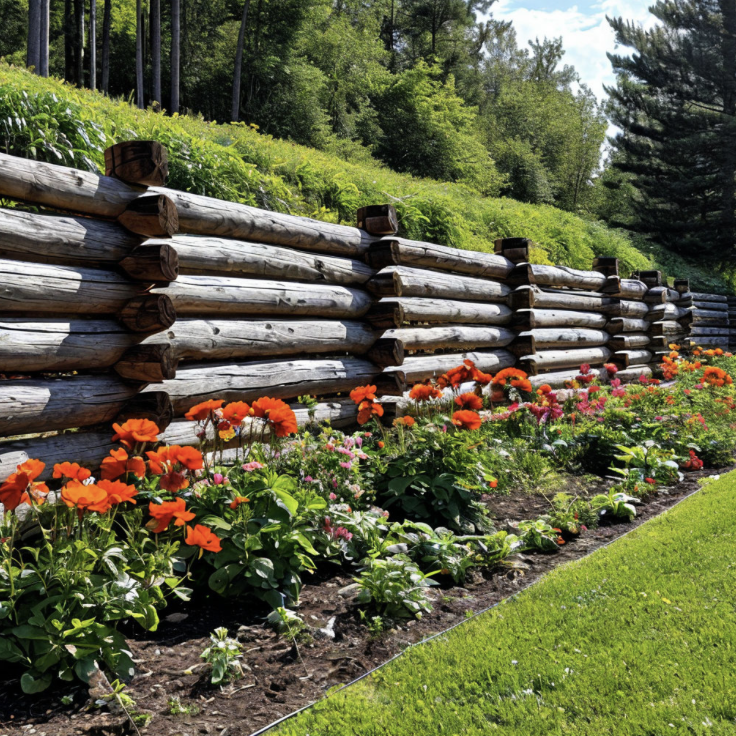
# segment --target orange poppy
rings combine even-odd
[[[107,512],[110,508],[110,504],[107,492],[102,488],[94,484],[85,485],[79,481],[75,480],[71,480],[61,489],[61,500],[70,508],[76,507],[79,510],[80,514],[84,511],[95,511],[101,513]]]
[[[17,472],[10,475],[0,487],[0,501],[7,511],[13,511],[20,504],[25,493],[30,483],[28,476],[24,473]]]
[[[272,411],[285,407],[288,408],[288,404],[281,400],[268,397],[263,397],[254,401],[251,408],[254,416],[267,419]]]
[[[290,407],[285,406],[271,412],[268,418],[269,423],[277,437],[283,437],[297,432],[298,426],[296,416]]]
[[[182,472],[175,471],[171,471],[162,475],[159,481],[159,487],[172,493],[176,493],[189,487],[189,482],[186,477]]]
[[[230,403],[225,406],[222,412],[223,419],[233,425],[238,425],[250,414],[250,406],[245,402],[240,401]]]
[[[33,482],[36,478],[40,476],[45,467],[45,463],[37,459],[29,459],[17,466],[17,471],[28,476],[29,482]]]
[[[31,495],[36,503],[42,504],[49,490],[45,483],[37,483],[33,482],[44,470],[46,464],[36,459],[30,459],[17,466],[16,472],[11,474],[0,486],[0,502],[7,511],[13,511],[22,503],[31,504]]]
[[[471,376],[471,369],[466,365],[460,365],[449,370],[438,378],[437,383],[440,387],[445,388],[449,386],[455,388],[468,381]],[[472,361],[467,361],[473,365]]]
[[[551,393],[553,390],[551,386],[547,384],[544,384],[537,389],[537,394],[541,396]]]
[[[420,402],[428,401],[432,399],[441,398],[443,393],[440,390],[429,384],[415,384],[412,388],[409,394],[409,398],[415,401]]]
[[[204,465],[203,457],[201,452],[195,448],[190,446],[178,447],[177,445],[176,460],[188,470],[191,471],[202,469]]]
[[[395,427],[401,425],[409,428],[413,426],[417,423],[414,418],[410,416],[404,416],[395,419],[393,423]]]
[[[476,430],[480,428],[482,422],[480,417],[476,412],[467,410],[462,410],[454,413],[452,417],[452,423],[456,426],[462,429],[472,430]]]
[[[65,477],[70,480],[76,480],[83,481],[91,476],[91,470],[82,467],[77,463],[63,462],[65,463],[55,464],[54,467],[53,477],[58,478]]]
[[[207,527],[199,524],[194,527],[187,526],[187,531],[185,539],[186,544],[192,546],[198,546],[201,548],[200,557],[205,550],[217,553],[221,551],[221,540]]]
[[[189,521],[195,519],[195,514],[186,510],[186,504],[184,499],[178,498],[173,501],[164,502],[160,504],[149,503],[149,514],[157,523],[150,522],[147,526],[152,532],[157,534],[166,530],[171,522],[174,521],[175,526],[183,526]]]
[[[238,496],[229,504],[229,508],[234,510],[238,508],[238,506],[244,503],[249,503],[249,498],[242,496]]]
[[[129,485],[121,481],[103,480],[99,481],[96,485],[100,488],[105,491],[108,497],[108,501],[110,505],[115,505],[129,501],[133,504],[137,504],[134,498],[138,492],[134,485]]]
[[[493,380],[493,387],[500,387],[505,386],[507,380],[511,381],[513,386],[513,380],[524,380],[528,378],[528,376],[525,372],[515,368],[506,368],[498,373]]]
[[[105,480],[115,480],[127,472],[131,472],[139,478],[143,478],[146,472],[145,463],[142,457],[138,456],[130,457],[124,448],[110,450],[110,456],[103,459],[100,468],[101,478]]]
[[[467,359],[463,362],[470,370],[470,375],[477,384],[484,386],[492,382],[493,378],[492,374],[483,372],[478,369],[473,361]]]
[[[455,399],[455,403],[462,409],[466,409],[474,411],[480,411],[483,407],[483,402],[481,397],[471,392],[460,394]]]
[[[359,405],[359,410],[357,419],[358,423],[362,425],[369,421],[372,416],[383,416],[384,412],[382,405],[371,400],[366,400]]]
[[[207,400],[194,406],[185,414],[185,418],[192,421],[204,421],[208,419],[212,413],[221,408],[224,403],[224,400]]]
[[[154,422],[146,419],[130,419],[121,425],[116,423],[112,425],[115,433],[112,439],[114,442],[119,441],[127,447],[131,448],[137,443],[156,443],[160,430]]]
[[[355,403],[357,405],[365,401],[372,401],[377,398],[376,394],[377,388],[375,385],[368,385],[357,387],[350,392],[350,397]]]
[[[530,393],[534,390],[531,383],[528,379],[524,378],[515,378],[511,380],[511,386],[515,388],[520,391]]]

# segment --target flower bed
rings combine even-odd
[[[158,427],[143,419],[113,426],[119,447],[94,471],[67,463],[54,466],[54,481],[41,484],[42,460],[30,460],[0,486],[0,499],[5,507],[0,548],[0,657],[18,668],[25,693],[34,694],[55,680],[95,679],[98,663],[112,679],[129,680],[136,668],[124,635],[136,637],[134,626],[155,633],[163,611],[186,612],[225,598],[264,615],[272,608],[280,618],[273,626],[291,641],[321,636],[314,621],[304,618],[301,592],[309,576],[329,581],[330,573],[355,586],[344,595],[346,615],[370,637],[436,613],[444,591],[518,566],[519,556],[537,552],[555,555],[613,523],[629,522],[662,487],[675,485],[689,471],[730,464],[736,440],[732,357],[712,350],[683,360],[674,349],[662,366],[670,385],[643,378],[636,386],[620,386],[610,365],[605,386],[584,367],[569,389],[557,393],[543,385],[535,392],[524,373],[506,370],[493,377],[466,363],[433,382],[413,387],[406,411],[388,428],[379,422],[385,411],[371,386],[357,388],[351,395],[359,406],[363,429],[350,435],[316,424],[298,432],[292,412],[283,402],[265,397],[251,404],[214,401],[193,407],[187,416],[212,443],[206,450],[157,446]],[[509,498],[520,499],[514,514],[496,520],[489,511]],[[524,519],[523,498],[538,499],[542,493],[550,500],[542,506],[530,502]]]

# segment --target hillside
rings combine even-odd
[[[350,162],[339,157],[258,133],[254,126],[210,124],[201,118],[186,116],[169,117],[134,108],[124,100],[113,100],[94,92],[78,89],[58,80],[40,78],[4,63],[0,67],[0,118],[3,132],[2,149],[7,153],[83,168],[102,168],[104,148],[115,142],[136,137],[158,139],[169,149],[171,162],[170,186],[269,209],[335,222],[353,223],[356,209],[363,204],[391,201],[397,206],[403,235],[468,249],[491,250],[496,237],[525,236],[539,244],[532,257],[538,263],[558,263],[577,268],[589,268],[595,255],[618,256],[624,273],[654,266],[653,258],[636,249],[626,234],[547,205],[529,205],[509,199],[485,197],[467,186],[417,178],[394,172],[370,159]],[[724,289],[725,285],[688,269],[695,288]]]

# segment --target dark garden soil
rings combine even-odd
[[[152,716],[147,726],[139,726],[142,736],[194,736],[199,733],[220,736],[246,736],[293,711],[321,698],[329,688],[350,682],[415,642],[441,631],[519,591],[555,567],[588,554],[662,512],[697,489],[698,478],[715,473],[711,470],[688,474],[686,480],[673,488],[661,490],[640,508],[635,522],[601,526],[567,542],[557,553],[516,555],[508,565],[471,575],[464,587],[448,585],[432,589],[434,610],[419,620],[404,621],[376,637],[371,637],[350,600],[341,590],[352,582],[349,569],[328,568],[306,581],[298,611],[312,630],[311,640],[298,643],[298,649],[263,625],[266,610],[252,601],[226,601],[214,598],[167,612],[157,632],[145,635],[131,629],[131,649],[139,670],[125,691],[136,701],[138,712]],[[136,733],[126,715],[112,715],[90,707],[88,691],[80,684],[29,697],[20,692],[19,674],[0,664],[0,734],[39,736]],[[223,688],[211,687],[199,655],[208,643],[209,633],[223,625],[242,642],[246,666],[245,677]],[[507,496],[489,496],[485,501],[502,529],[507,520],[535,519],[550,508],[543,495],[520,493]],[[177,699],[189,714],[170,715],[170,700]],[[335,616],[333,640],[317,633]],[[74,697],[70,705],[61,703],[64,695]],[[586,485],[587,495],[602,489]],[[558,489],[581,494],[581,488]]]

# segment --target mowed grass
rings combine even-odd
[[[515,598],[430,643],[413,648],[395,662],[360,683],[330,697],[279,729],[280,736],[366,735],[415,736],[503,733],[536,736],[551,734],[602,735],[736,734],[736,473],[731,473],[661,516],[587,558],[560,568]]]

